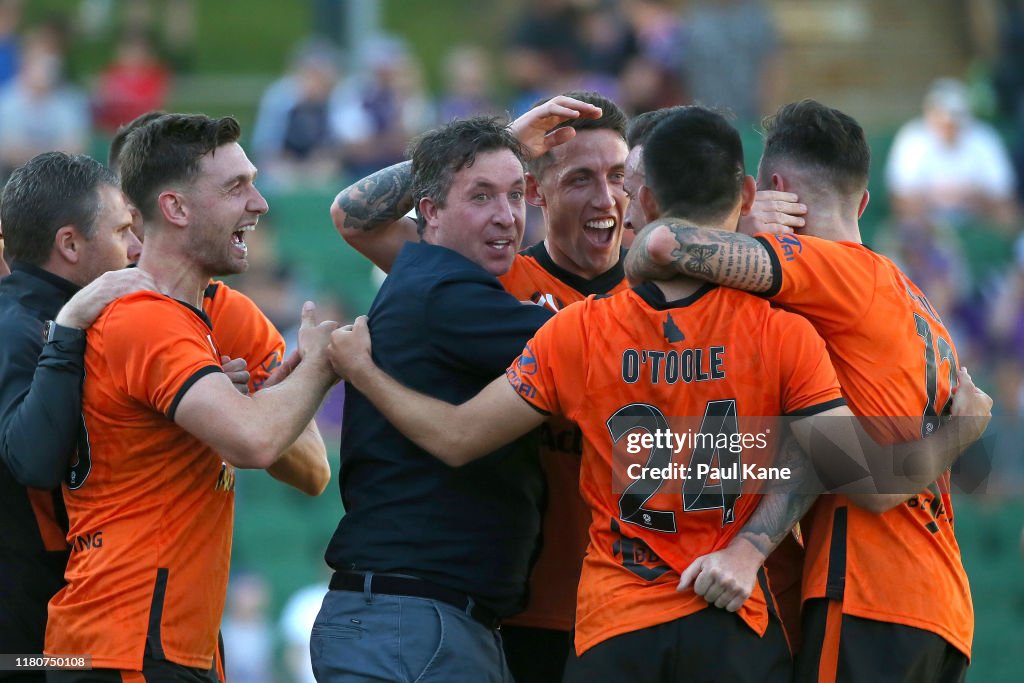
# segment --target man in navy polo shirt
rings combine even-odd
[[[357,390],[348,388],[341,451],[340,486],[346,512],[327,549],[326,560],[337,571],[313,629],[311,643],[314,671],[319,682],[360,679],[413,680],[427,674],[447,682],[513,681],[504,660],[496,620],[520,611],[524,603],[531,559],[537,543],[543,482],[534,439],[527,437],[489,455],[472,468],[451,469],[401,435]],[[508,271],[523,239],[525,210],[524,149],[509,130],[494,119],[479,118],[454,122],[422,137],[412,150],[412,173],[421,242],[404,244],[370,310],[375,361],[405,385],[455,403],[469,399],[503,368],[551,313],[538,305],[523,305],[505,291],[495,277]]]

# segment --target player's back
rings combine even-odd
[[[680,573],[697,557],[725,546],[752,513],[758,501],[756,486],[744,465],[770,465],[778,431],[775,416],[825,410],[843,403],[822,343],[804,319],[771,308],[765,301],[737,291],[705,285],[688,298],[667,303],[658,287],[648,284],[615,296],[589,300],[566,308],[540,331],[509,375],[521,394],[536,407],[565,415],[580,425],[585,439],[580,489],[592,512],[590,542],[578,595],[576,648],[579,653],[604,639],[691,614],[707,606],[696,594],[675,592]],[[753,628],[762,634],[769,618],[764,594],[759,586],[739,614]],[[674,434],[672,443],[657,440],[667,429]]]
[[[824,339],[851,409],[876,439],[886,444],[917,439],[932,433],[948,413],[959,363],[950,333],[925,295],[892,261],[859,244],[788,235],[758,238],[771,252],[779,274],[776,291],[769,292],[772,302],[807,317]],[[935,632],[969,656],[973,630],[973,614],[969,586],[953,531],[953,512],[947,472],[936,484],[880,516],[851,505],[844,496],[822,496],[806,519],[807,563],[805,567],[804,599],[825,597],[842,601],[844,613],[864,618],[898,623]]]

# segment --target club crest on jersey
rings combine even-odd
[[[663,333],[667,342],[672,343],[676,343],[684,341],[685,337],[682,331],[678,327],[670,314],[668,314],[663,326]]]
[[[784,256],[787,261],[793,260],[802,250],[802,244],[800,240],[797,236],[790,234],[776,234],[775,238],[782,247]]]
[[[555,312],[559,311],[564,307],[564,303],[556,296],[550,293],[534,292],[530,297],[530,301],[541,306],[546,307]]]

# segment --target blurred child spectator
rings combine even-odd
[[[12,170],[41,152],[55,150],[71,153],[81,153],[86,149],[90,134],[90,119],[87,99],[79,90],[65,83],[62,78],[62,56],[48,31],[31,32],[26,38],[16,78],[0,90],[0,177],[6,178]]]
[[[226,608],[221,631],[224,640],[226,680],[250,683],[275,683],[276,679],[273,672],[274,634],[272,623],[268,615],[270,589],[266,579],[257,573],[238,573],[230,577]]]
[[[119,126],[148,111],[163,109],[170,85],[170,73],[157,56],[151,41],[144,32],[133,31],[125,35],[118,43],[114,60],[100,73],[94,97],[94,114],[96,127],[110,135],[116,132]]]
[[[457,118],[466,118],[477,115],[498,115],[501,110],[493,98],[491,91],[494,83],[490,58],[481,46],[465,44],[454,47],[446,55],[444,61],[445,91],[438,100],[437,111],[438,122],[445,123]]]
[[[959,80],[944,78],[934,82],[924,100],[924,116],[906,123],[897,134],[886,166],[886,181],[897,220],[903,226],[923,223],[942,224],[957,228],[979,222],[1011,226],[1017,214],[1014,194],[1015,178],[1006,148],[996,131],[989,125],[972,117],[965,87]]]
[[[289,72],[266,90],[260,102],[253,133],[252,148],[257,163],[261,168],[261,176],[268,189],[335,183],[341,170],[341,148],[346,136],[353,137],[370,126],[365,116],[348,102],[355,94],[344,92],[339,79],[340,55],[332,46],[318,39],[300,44],[293,57]]]
[[[366,118],[369,124],[360,136],[350,135],[344,151],[348,173],[354,178],[364,177],[404,159],[406,148],[413,137],[430,126],[432,119],[430,102],[425,92],[421,66],[404,41],[397,37],[381,35],[368,40],[363,54],[364,72],[354,79],[354,99],[350,100]]]
[[[316,683],[312,670],[310,651],[310,637],[313,625],[321,607],[324,597],[328,591],[328,584],[324,582],[310,585],[300,589],[290,596],[283,609],[278,626],[284,642],[284,652],[285,664],[290,677],[290,683]]]

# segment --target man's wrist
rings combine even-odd
[[[53,320],[49,320],[44,323],[43,333],[44,343],[48,344],[52,343],[65,344],[80,344],[84,343],[86,335],[85,331],[79,328],[67,325]]]

